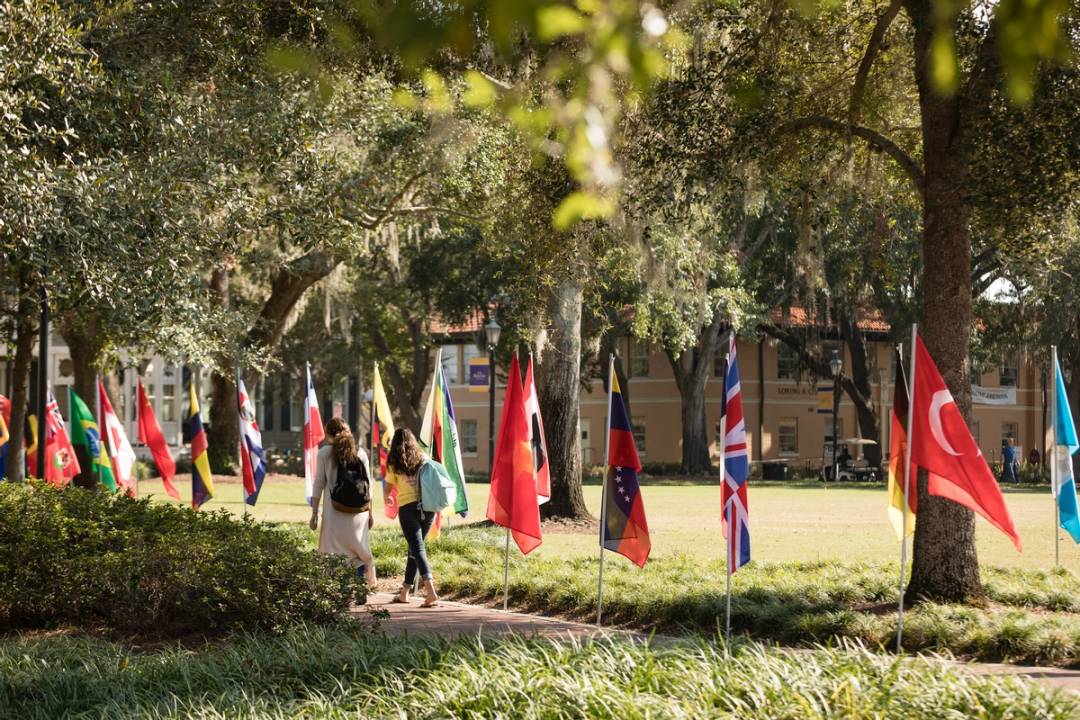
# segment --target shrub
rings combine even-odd
[[[296,621],[329,622],[337,619],[361,589],[352,570],[342,559],[302,549],[293,536],[261,523],[236,519],[224,511],[209,513],[73,487],[61,491],[46,485],[0,486],[0,629],[56,626],[101,627],[120,633],[165,636],[222,631],[234,628],[261,628],[277,631]]]

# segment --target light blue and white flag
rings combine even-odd
[[[1059,510],[1059,525],[1071,535],[1075,542],[1080,543],[1080,516],[1073,468],[1072,457],[1080,448],[1063,377],[1059,364],[1055,361],[1055,395],[1056,399],[1054,433],[1056,471],[1054,475],[1054,492]]]

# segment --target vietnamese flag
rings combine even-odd
[[[922,467],[929,472],[928,490],[930,494],[947,498],[973,510],[1011,538],[1017,550],[1021,550],[1021,544],[998,484],[934,362],[920,337],[916,335],[915,346],[912,427],[909,436],[912,469]]]
[[[180,501],[180,494],[172,483],[175,476],[175,465],[167,443],[159,426],[140,378],[137,383],[138,405],[137,419],[138,429],[138,441],[148,446],[160,473],[165,490],[170,497]]]
[[[487,518],[496,524],[509,528],[516,543],[523,554],[528,554],[542,543],[541,527],[532,449],[519,364],[515,353],[511,362],[497,442],[491,479]]]

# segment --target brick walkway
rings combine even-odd
[[[434,608],[420,608],[420,599],[412,599],[406,604],[391,603],[392,594],[381,592],[368,595],[367,609],[387,610],[390,616],[382,625],[382,630],[395,635],[437,635],[446,637],[473,636],[480,634],[504,635],[508,634],[566,640],[571,639],[580,640],[604,637],[625,637],[643,639],[648,637],[640,633],[538,616],[443,600]],[[956,663],[959,667],[974,674],[1024,677],[1048,686],[1080,694],[1080,670],[990,663]],[[652,636],[651,642],[665,644],[679,641],[676,637]],[[357,608],[355,612],[359,614],[364,611]]]

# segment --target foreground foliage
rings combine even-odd
[[[730,655],[721,647],[696,640],[661,648],[623,641],[576,644],[545,641],[407,640],[356,629],[296,627],[279,636],[246,634],[195,652],[177,648],[141,654],[107,642],[82,638],[12,639],[0,643],[0,716],[25,718],[92,717],[235,717],[254,718],[335,717],[692,718],[711,717],[770,718],[883,717],[928,718],[1068,718],[1079,709],[1073,699],[1017,679],[966,676],[942,662],[895,660],[857,648],[813,650],[796,654],[769,650],[755,644],[736,647]]]
[[[164,637],[237,628],[279,630],[294,622],[336,622],[359,590],[354,571],[338,559],[304,549],[295,536],[266,525],[236,520],[228,512],[200,513],[185,508],[72,487],[65,490],[0,482],[0,628],[43,628],[66,625]]]
[[[792,644],[850,638],[892,649],[896,631],[897,569],[893,564],[809,562],[805,563],[755,563],[741,570],[735,579],[732,603],[732,631]],[[905,649],[951,653],[972,658],[1028,663],[1080,664],[1080,580],[1067,571],[1041,572],[984,568],[982,572],[990,604],[988,608],[928,603],[909,609],[905,621]],[[651,630],[715,633],[723,621],[725,576],[723,563],[679,555],[654,559],[642,570],[620,561],[609,562],[605,570],[604,621]],[[536,613],[563,615],[585,620],[595,619],[597,592],[597,559],[527,558],[511,553],[510,600],[516,606]],[[457,527],[429,546],[440,591],[485,602],[502,597],[502,531]],[[374,534],[373,548],[381,576],[400,574],[404,552],[399,534],[383,530]]]

